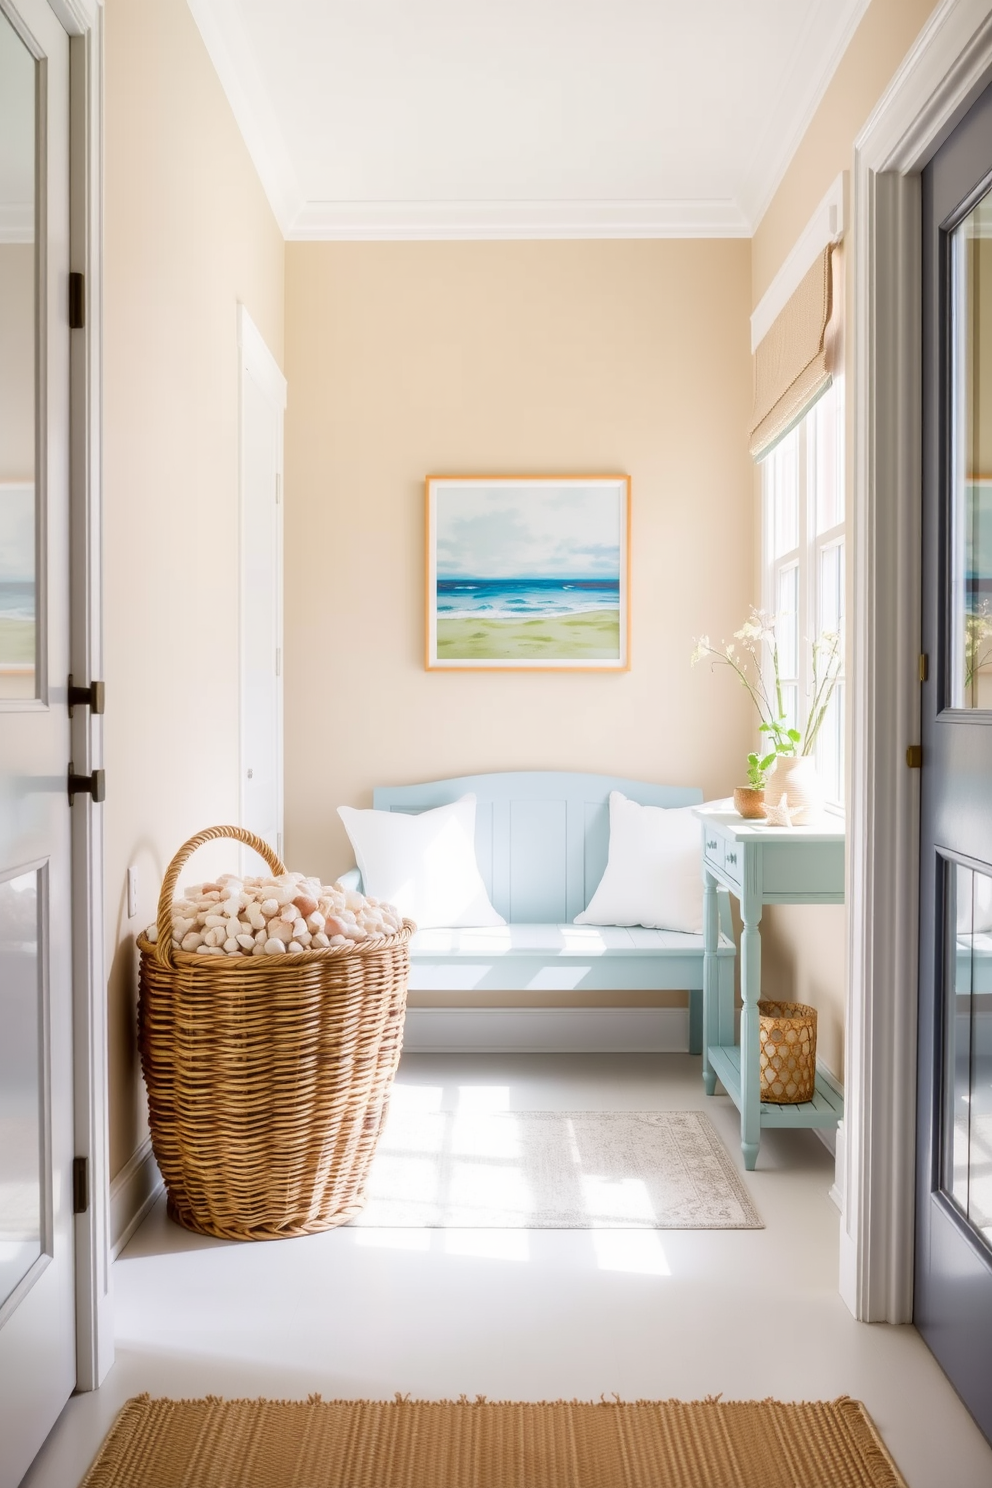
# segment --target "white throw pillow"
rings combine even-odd
[[[476,795],[466,795],[456,802],[415,815],[379,810],[360,810],[343,806],[337,809],[353,846],[366,895],[391,903],[420,928],[494,926],[507,923],[491,906],[475,857],[474,842]]]
[[[574,919],[577,924],[638,926],[701,934],[703,926],[701,823],[693,807],[673,808],[642,806],[614,790],[610,795],[610,832],[608,862],[602,879],[588,907]]]

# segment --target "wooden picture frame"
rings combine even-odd
[[[427,670],[560,671],[628,671],[630,664],[630,476],[610,475],[490,476],[427,476],[426,481],[426,666]]]

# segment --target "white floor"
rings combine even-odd
[[[115,1265],[118,1360],[101,1391],[72,1399],[24,1483],[32,1488],[76,1488],[121,1404],[132,1394],[298,1397],[388,1397],[396,1390],[427,1397],[485,1394],[492,1398],[702,1397],[803,1399],[852,1395],[865,1401],[911,1488],[991,1488],[992,1453],[913,1328],[856,1324],[836,1289],[838,1214],[831,1201],[832,1158],[812,1132],[766,1133],[757,1170],[745,1179],[767,1227],[759,1231],[340,1231],[278,1243],[233,1244],[197,1237],[170,1224],[161,1199]],[[706,1109],[740,1166],[736,1113],[726,1097],[704,1098],[697,1059],[686,1056],[420,1056],[405,1058],[399,1076],[400,1100],[508,1104],[510,1109]]]

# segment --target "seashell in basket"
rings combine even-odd
[[[265,877],[224,874],[218,880],[185,888],[172,904],[172,945],[188,954],[236,956],[279,955],[393,936],[402,928],[402,918],[394,907],[335,884],[325,885],[317,879],[296,872]],[[158,926],[151,925],[145,935],[151,943],[157,942]]]

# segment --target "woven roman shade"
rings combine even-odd
[[[832,310],[831,246],[826,247],[818,257],[755,350],[754,359],[754,403],[750,434],[750,453],[758,460],[795,422],[830,380],[828,328]]]

